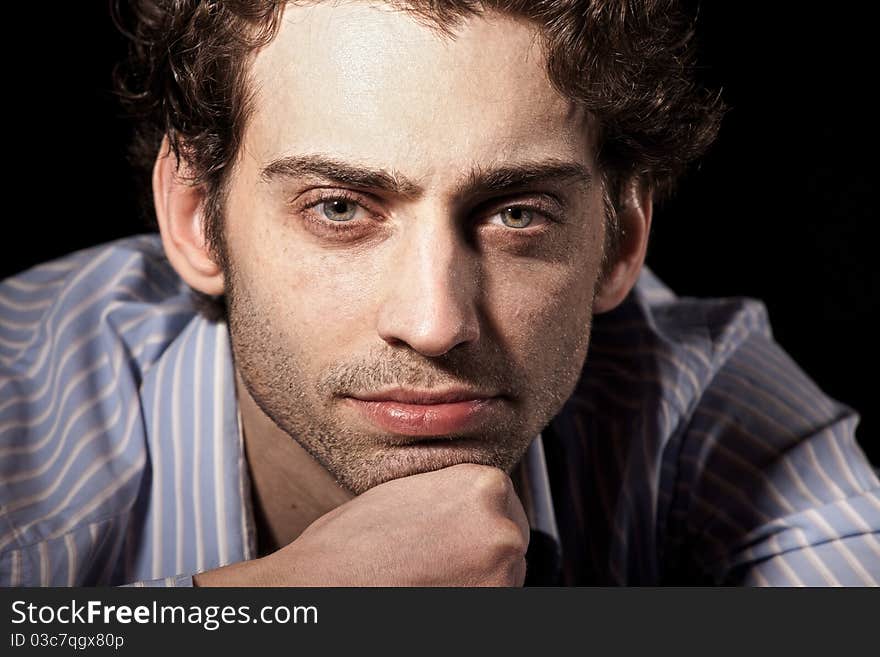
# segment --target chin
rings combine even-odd
[[[489,448],[483,443],[437,439],[417,442],[402,446],[383,447],[355,463],[347,463],[330,469],[336,474],[337,480],[357,496],[376,486],[392,480],[438,470],[460,464],[469,463],[496,467],[510,473],[522,454]]]

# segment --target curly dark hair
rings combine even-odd
[[[388,4],[443,32],[450,32],[464,18],[492,10],[528,19],[539,26],[548,62],[548,78],[564,97],[582,105],[595,117],[599,131],[598,163],[605,193],[607,229],[606,259],[614,255],[621,236],[615,216],[621,184],[634,178],[651,187],[656,199],[668,195],[687,165],[706,150],[717,134],[724,108],[719,96],[695,82],[693,58],[693,21],[675,0],[383,0]],[[130,154],[132,163],[145,174],[141,180],[147,181],[164,135],[175,155],[187,163],[193,184],[203,185],[206,193],[205,234],[213,256],[225,267],[222,210],[227,171],[238,153],[251,105],[246,63],[247,55],[273,39],[285,4],[312,4],[318,0],[183,0],[112,0],[114,20],[130,41],[130,57],[115,70],[116,91],[137,122]],[[214,318],[223,317],[222,298],[219,306],[201,308]]]

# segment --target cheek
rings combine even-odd
[[[526,284],[514,284],[510,278],[499,279],[491,287],[488,296],[495,328],[517,360],[532,361],[527,364],[532,367],[535,361],[550,364],[557,352],[563,358],[568,358],[585,351],[589,333],[593,287],[596,279],[592,271],[574,270],[546,270],[530,276]]]
[[[362,266],[335,255],[322,254],[301,246],[287,235],[269,230],[262,238],[264,244],[276,245],[272,249],[259,247],[257,242],[251,242],[246,249],[252,256],[239,257],[238,276],[247,287],[255,308],[261,308],[274,334],[301,353],[303,345],[309,345],[309,353],[331,353],[351,344],[359,327],[365,327],[369,314],[369,301],[374,295],[374,277],[366,275]]]
[[[582,365],[588,343],[594,293],[601,267],[603,230],[592,225],[589,234],[572,234],[551,258],[529,262],[525,261],[512,266],[510,262],[491,263],[487,270],[487,300],[495,331],[499,334],[514,358],[533,372],[571,366],[577,369]]]
[[[370,327],[374,301],[377,293],[377,277],[371,274],[371,269],[358,259],[341,258],[337,256],[313,255],[303,258],[293,274],[298,280],[288,291],[290,298],[295,298],[299,311],[296,321],[315,337],[315,342],[326,345],[331,349],[347,346],[353,347],[355,342],[361,342]]]

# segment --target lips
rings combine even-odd
[[[347,397],[346,401],[373,425],[383,431],[404,436],[440,436],[476,428],[487,419],[500,401],[500,397],[462,389],[441,391],[398,390]]]

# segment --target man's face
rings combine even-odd
[[[552,88],[534,27],[500,14],[466,20],[449,39],[403,13],[359,4],[324,3],[309,7],[287,7],[279,35],[255,57],[251,71],[255,100],[225,206],[226,280],[232,342],[238,373],[260,408],[355,494],[384,481],[465,461],[511,469],[572,392],[586,355],[594,289],[600,272],[604,234],[601,197],[588,118]],[[416,405],[413,393],[461,392],[458,403]]]

